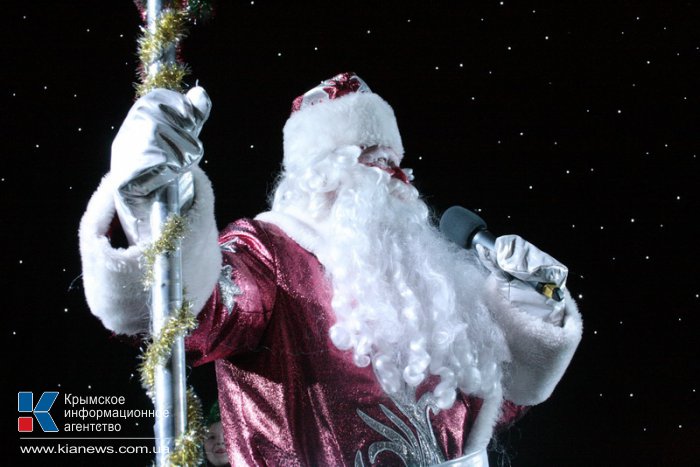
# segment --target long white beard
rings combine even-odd
[[[439,407],[446,408],[453,406],[457,389],[486,398],[501,391],[501,364],[509,357],[502,332],[494,323],[481,298],[485,273],[472,253],[446,241],[430,222],[429,210],[414,187],[392,178],[384,171],[358,164],[356,152],[347,149],[328,156],[312,169],[300,174],[285,174],[275,193],[273,209],[295,215],[318,227],[322,239],[314,252],[329,275],[333,288],[332,306],[338,322],[329,330],[332,341],[341,350],[352,350],[355,364],[362,367],[371,363],[380,384],[387,393],[392,394],[407,386],[416,387],[430,375],[439,375],[441,381],[433,390]]]

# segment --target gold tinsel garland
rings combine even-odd
[[[178,45],[187,35],[187,25],[190,14],[184,9],[163,9],[156,20],[154,32],[142,27],[142,36],[138,41],[138,53],[140,61],[140,84],[136,85],[137,97],[143,96],[155,88],[164,88],[181,92],[183,79],[189,72],[188,67],[182,62],[165,63],[164,56],[171,47],[177,49]],[[173,310],[160,332],[158,336],[152,336],[150,344],[144,352],[139,369],[142,383],[150,398],[154,399],[155,373],[158,366],[166,364],[171,355],[172,347],[177,337],[186,334],[196,328],[197,322],[191,310],[191,303],[184,298],[182,306],[177,310]],[[204,430],[201,403],[191,387],[187,388],[187,428],[174,441],[174,448],[168,457],[169,464],[176,466],[197,466],[203,462],[202,444],[204,437]],[[158,256],[167,255],[175,251],[179,240],[184,237],[186,229],[186,221],[181,215],[171,215],[163,227],[161,236],[143,253],[145,274],[142,283],[146,289],[151,287],[154,277],[153,267]],[[153,64],[161,61],[155,74],[149,73]]]
[[[197,327],[196,318],[191,310],[192,304],[184,299],[182,306],[171,314],[158,335],[152,337],[150,343],[142,355],[142,361],[139,367],[142,384],[150,398],[155,398],[155,373],[158,366],[166,364],[170,356],[173,345],[177,337],[188,333]],[[169,464],[175,466],[196,466],[201,464],[203,458],[202,447],[204,432],[201,403],[191,387],[187,391],[187,429],[175,439],[173,451],[169,455]],[[158,255],[166,255],[174,251],[179,240],[183,239],[186,229],[186,223],[183,217],[178,215],[171,215],[164,226],[161,237],[150,246],[144,253],[145,268],[144,285],[147,289],[153,282],[153,266]]]
[[[185,10],[164,9],[156,21],[155,31],[151,32],[142,26],[142,35],[138,42],[138,55],[140,60],[141,78],[141,83],[136,85],[137,96],[142,96],[155,88],[164,88],[178,91],[182,91],[182,81],[189,72],[188,68],[185,64],[177,62],[161,65],[156,73],[152,75],[148,73],[150,65],[162,59],[167,50],[171,47],[176,47],[187,35],[187,28],[188,14]]]
[[[177,242],[185,236],[186,224],[184,217],[175,214],[170,216],[162,229],[162,236],[143,252],[144,271],[143,282],[144,290],[150,289],[153,283],[153,270],[155,262],[158,256],[173,252],[177,246]]]

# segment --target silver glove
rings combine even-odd
[[[564,290],[568,273],[568,268],[549,255],[515,234],[497,237],[494,250],[490,250],[480,245],[476,245],[479,256],[486,267],[492,272],[494,277],[498,282],[498,287],[502,295],[519,309],[553,324],[560,325],[563,320],[565,304],[564,300],[559,301],[549,298],[535,290],[538,284],[552,284]]]
[[[155,193],[170,182],[179,178],[181,209],[186,209],[195,197],[191,169],[203,157],[203,146],[198,137],[203,125],[210,113],[211,101],[202,87],[194,87],[186,95],[163,89],[157,89],[138,99],[129,112],[112,144],[111,175],[116,183],[115,203],[122,226],[130,243],[150,240],[149,214]]]

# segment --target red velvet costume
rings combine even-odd
[[[330,304],[332,289],[316,257],[302,248],[276,226],[260,221],[241,220],[225,228],[220,237],[225,265],[230,265],[235,303],[230,311],[224,303],[222,289],[232,286],[221,281],[199,316],[199,327],[186,342],[196,365],[215,361],[221,411],[232,465],[339,465],[340,461],[352,466],[356,455],[362,455],[366,464],[370,444],[388,440],[369,426],[357,412],[362,412],[378,422],[400,431],[382,412],[380,404],[401,417],[406,424],[412,425],[379,386],[370,366],[363,368],[354,365],[351,353],[338,350],[330,341],[328,330],[335,318]],[[431,417],[434,433],[442,452],[450,459],[461,456],[464,442],[481,402],[462,395],[452,408]],[[399,457],[391,452],[383,452],[376,459],[377,465],[403,465]],[[522,410],[507,403],[501,423],[508,423]],[[418,396],[425,390],[421,386]]]

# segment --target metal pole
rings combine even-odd
[[[185,431],[187,422],[187,410],[184,338],[180,335],[174,343],[170,361],[156,367],[154,403],[156,412],[154,431],[156,439],[156,464],[161,467],[168,465],[169,453],[174,450],[174,440]],[[151,294],[151,335],[158,335],[172,311],[180,308],[182,304],[181,250],[179,243],[173,253],[159,256],[155,262],[153,272],[154,279]],[[179,180],[175,180],[158,192],[150,214],[150,225],[154,240],[161,237],[163,232],[163,227],[171,215],[179,213]],[[150,32],[155,32],[156,20],[165,6],[163,0],[147,0],[147,26]],[[160,59],[149,65],[147,72],[152,76],[165,64],[175,62],[175,47],[173,44]]]

